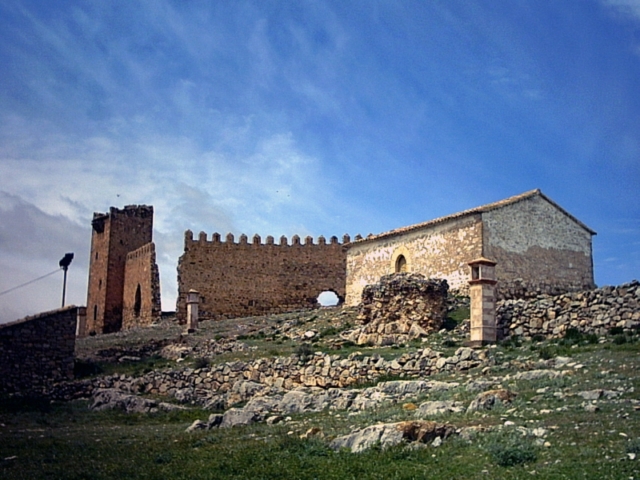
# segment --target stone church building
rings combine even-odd
[[[553,294],[595,288],[592,255],[592,237],[596,233],[537,189],[500,201],[429,221],[356,240],[350,243],[347,250],[346,281],[346,305],[353,306],[359,304],[363,287],[378,281],[382,275],[398,272],[412,272],[447,280],[451,289],[466,293],[469,279],[468,262],[481,257],[497,261],[498,298],[507,298],[533,296],[543,292]]]

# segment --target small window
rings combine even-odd
[[[98,252],[96,250],[95,255],[95,260],[97,260],[99,256]]]
[[[93,321],[95,322],[97,319],[97,313],[98,309],[97,305],[94,305],[93,314]]]
[[[101,289],[102,285],[102,279],[100,279],[99,282],[99,290]]]
[[[395,269],[395,273],[406,273],[407,271],[407,263],[406,259],[404,255],[400,255],[396,260]]]
[[[134,308],[134,314],[137,318],[138,317],[140,316],[141,306],[141,292],[140,285],[138,284],[135,295]]]

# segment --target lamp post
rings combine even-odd
[[[64,273],[63,283],[62,298],[62,307],[64,307],[65,303],[67,272],[68,268],[72,261],[74,257],[74,253],[66,253],[63,258],[59,262],[59,266],[63,269]]]

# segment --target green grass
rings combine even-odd
[[[633,405],[640,389],[640,344],[633,335],[613,331],[605,344],[592,343],[592,339],[570,333],[560,340],[515,340],[487,350],[495,362],[487,372],[443,372],[428,379],[459,383],[458,387],[411,398],[362,412],[330,411],[292,416],[292,420],[271,426],[260,424],[226,430],[199,431],[189,434],[184,431],[194,419],[206,419],[210,413],[200,409],[148,415],[129,415],[116,411],[91,412],[87,400],[53,404],[40,398],[0,397],[0,479],[162,479],[166,478],[187,479],[391,479],[438,478],[490,479],[570,478],[617,479],[640,478],[640,460],[630,460],[628,454],[640,454],[640,418]],[[488,379],[517,393],[514,402],[487,411],[441,415],[434,420],[451,423],[458,428],[481,426],[490,430],[468,441],[454,435],[439,447],[372,449],[359,455],[327,448],[332,438],[375,423],[415,420],[415,413],[402,408],[404,402],[419,404],[427,400],[456,400],[468,405],[477,393],[466,390],[467,380]],[[362,355],[378,354],[388,359],[427,346],[451,355],[457,346],[442,348],[445,341],[461,342],[449,333],[433,335],[427,343],[377,349],[353,346],[331,351],[324,342],[338,333],[331,331],[309,348],[343,356],[358,352]],[[275,342],[267,335],[244,341],[257,350],[219,355],[205,360],[214,362],[293,354],[301,343],[279,339]],[[562,367],[569,373],[556,379],[509,380],[507,376],[531,368],[542,368],[537,363],[560,355],[569,357],[584,368]],[[175,364],[155,357],[138,362],[96,365],[104,372],[126,372],[134,374]],[[619,399],[598,401],[600,411],[593,413],[584,410],[584,400],[576,393],[599,388],[623,391]],[[520,434],[522,429],[545,428],[548,433],[542,440]],[[311,427],[320,427],[324,436],[304,440],[299,437]],[[80,366],[87,375],[96,375],[94,364],[87,360]],[[371,386],[398,377],[382,377],[357,387]],[[616,335],[625,335],[625,342],[615,341]],[[499,430],[507,422],[513,422],[515,426]],[[301,315],[275,318],[287,321]]]

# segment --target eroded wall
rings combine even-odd
[[[592,233],[541,196],[533,196],[501,208],[482,213],[484,244],[483,256],[497,262],[496,275],[499,281],[497,294],[501,298],[510,298],[536,295],[542,293],[557,294],[569,291],[577,291],[595,288],[592,259]]]
[[[340,244],[335,236],[328,242],[320,236],[315,244],[310,236],[302,244],[298,236],[293,237],[291,243],[283,236],[277,244],[270,235],[264,244],[256,234],[250,243],[244,234],[236,244],[233,235],[228,235],[222,242],[219,234],[214,234],[210,241],[204,232],[194,241],[192,231],[186,231],[185,236],[185,250],[178,263],[178,298],[176,307],[178,319],[183,323],[186,317],[185,295],[191,288],[200,292],[199,317],[203,320],[230,318],[284,312],[301,309],[318,307],[317,296],[324,291],[333,291],[343,300],[345,296],[346,246],[350,239],[347,235]]]
[[[389,237],[352,243],[347,254],[347,271],[346,304],[355,307],[360,301],[364,286],[376,283],[384,275],[394,273],[396,259],[400,254],[406,258],[407,272],[423,274],[426,278],[437,278],[446,279],[451,290],[460,290],[465,291],[468,287],[469,268],[467,263],[482,255],[482,227],[480,215],[478,214],[419,229],[415,231]]]
[[[64,308],[39,314],[9,323],[0,325],[0,392],[25,392],[40,391],[59,381],[73,378],[76,325],[79,307],[69,306]]]
[[[123,297],[123,319],[122,328],[126,329],[149,325],[161,318],[161,305],[159,271],[156,262],[155,246],[153,242],[145,245],[140,248],[129,253],[126,258]]]

